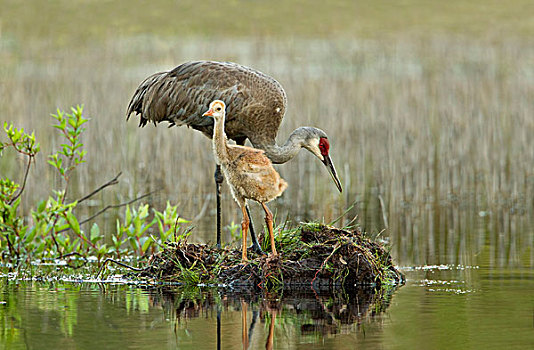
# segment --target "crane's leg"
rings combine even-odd
[[[249,340],[248,338],[248,343],[250,343],[253,335],[254,333],[255,324],[256,324],[258,316],[258,311],[253,309],[252,310],[252,318],[251,323],[249,327],[248,334]]]
[[[246,206],[246,202],[242,204],[240,203],[239,203],[242,210],[243,215],[242,228],[242,241],[243,239],[242,248],[242,261],[244,262],[248,261],[247,256],[247,234],[249,226],[250,221],[247,214]]]
[[[217,313],[216,334],[217,350],[220,350],[221,348],[221,310],[220,306],[217,306]]]
[[[217,212],[216,219],[217,231],[216,235],[217,243],[217,248],[221,250],[221,234],[222,230],[221,205],[221,185],[224,180],[224,177],[220,165],[217,165],[214,176],[216,185],[216,192]],[[249,219],[250,223],[249,227],[251,235],[252,245],[252,250],[258,254],[265,255],[259,244],[254,230],[249,208],[247,203],[245,206]]]
[[[262,206],[266,214],[265,219],[265,221],[267,225],[270,237],[270,241],[273,255],[277,255],[277,253],[275,245],[273,227],[273,216],[269,209],[268,208],[264,203],[261,203]]]
[[[221,249],[221,193],[220,188],[224,178],[221,169],[220,165],[217,164],[214,176],[216,185],[216,197],[217,209],[216,220],[217,230],[216,234],[217,246],[218,249]]]
[[[249,228],[251,237],[252,245],[252,250],[258,254],[262,255],[266,255],[262,249],[257,239],[254,228],[253,227],[252,217],[251,217],[248,204],[246,206],[246,210],[249,217],[250,223]]]

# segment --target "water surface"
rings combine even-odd
[[[154,287],[89,283],[51,283],[20,281],[3,281],[0,299],[0,349],[104,349],[108,348],[151,349],[264,349],[349,349],[358,348],[381,349],[529,349],[534,345],[533,308],[534,273],[528,268],[496,269],[474,266],[438,265],[404,268],[407,278],[406,286],[377,293],[372,290],[340,291],[324,294],[315,292],[311,289],[274,295],[262,293],[254,294],[208,288]]]

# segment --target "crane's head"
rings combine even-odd
[[[218,120],[224,116],[225,112],[225,107],[226,107],[224,102],[220,100],[215,100],[210,103],[210,105],[208,111],[207,111],[202,115],[204,116],[208,116]]]
[[[306,148],[309,151],[322,161],[322,162],[327,168],[336,186],[341,193],[342,191],[342,187],[337,175],[334,165],[331,159],[329,154],[330,146],[327,134],[323,131],[317,128],[309,127],[303,127],[296,130],[301,129],[300,134],[304,134],[302,142],[302,147]]]

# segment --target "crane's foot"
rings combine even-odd
[[[262,249],[260,245],[256,236],[255,231],[252,224],[250,224],[249,229],[251,234],[251,238],[252,244],[247,249],[261,256],[263,256],[267,255]]]
[[[247,248],[249,250],[259,255],[267,255],[262,249],[259,245],[260,244],[253,244]]]

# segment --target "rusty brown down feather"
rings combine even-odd
[[[264,151],[250,147],[228,144],[224,129],[225,120],[224,101],[216,100],[210,104],[210,110],[204,114],[214,118],[215,122],[213,141],[213,147],[214,153],[217,163],[221,165],[224,176],[231,189],[233,196],[242,208],[246,204],[246,199],[251,199],[262,203],[266,203],[281,195],[283,191],[287,188],[287,184],[275,170],[270,159],[266,156]]]

